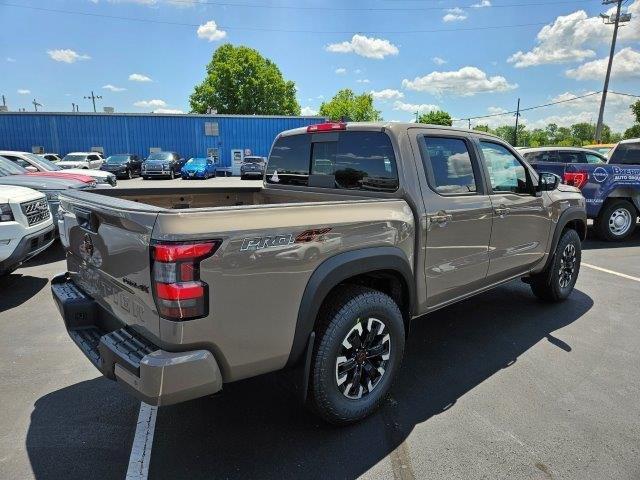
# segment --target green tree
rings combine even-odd
[[[550,144],[548,131],[546,129],[536,128],[530,132],[530,146],[535,147],[545,146]]]
[[[629,106],[636,118],[636,122],[640,125],[640,100],[639,100]]]
[[[373,105],[373,96],[367,92],[360,95],[355,95],[351,89],[343,89],[338,91],[330,101],[321,103],[319,111],[320,115],[328,118],[333,121],[339,121],[342,119],[361,122],[366,121],[378,121],[382,119],[380,112],[375,109]]]
[[[452,126],[452,119],[449,113],[445,111],[440,110],[436,110],[420,115],[418,119],[418,123],[430,124],[437,125]]]
[[[488,125],[487,125],[480,124],[473,127],[473,130],[478,131],[489,133],[493,133],[493,132]]]
[[[640,138],[640,123],[636,123],[631,127],[624,132],[623,138],[625,139],[636,138]]]
[[[574,139],[578,140],[580,145],[592,142],[595,137],[595,127],[591,124],[586,122],[582,122],[571,125],[571,135]],[[610,135],[610,129],[609,132]]]
[[[223,114],[300,115],[300,106],[296,99],[296,90],[294,82],[285,80],[276,64],[260,55],[259,51],[243,46],[234,46],[230,44],[223,44],[215,51],[206,69],[207,75],[201,84],[196,85],[190,97],[190,105],[193,113],[206,113],[211,109]]]

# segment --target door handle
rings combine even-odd
[[[510,213],[510,208],[506,207],[501,205],[501,206],[494,209],[494,212],[495,214],[500,216],[501,217]]]
[[[433,215],[430,216],[429,219],[431,222],[436,223],[443,226],[448,222],[452,220],[452,216],[451,214],[447,214],[444,212],[438,212],[437,214]]]

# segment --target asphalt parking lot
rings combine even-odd
[[[630,241],[619,245],[588,240],[584,246],[583,265],[574,294],[563,304],[549,305],[537,301],[524,283],[516,281],[415,322],[401,374],[384,409],[358,425],[341,429],[324,425],[302,407],[281,373],[228,385],[222,394],[158,410],[150,456],[149,478],[452,478],[499,478],[640,479],[640,327],[640,231]],[[2,374],[0,397],[0,479],[124,478],[127,472],[140,405],[111,382],[102,378],[68,338],[50,295],[48,279],[65,269],[61,247],[57,245],[0,282],[0,362]]]

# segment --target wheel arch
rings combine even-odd
[[[308,281],[300,303],[292,346],[287,363],[288,367],[296,366],[304,357],[305,349],[308,355],[312,345],[318,314],[322,305],[334,289],[346,283],[352,283],[370,286],[390,295],[398,303],[403,315],[407,329],[414,310],[415,294],[414,276],[409,261],[403,251],[396,247],[374,247],[340,253],[323,261],[315,270]]]
[[[566,228],[574,229],[578,234],[581,241],[585,241],[587,234],[587,219],[585,209],[575,206],[577,207],[570,207],[561,214],[556,225],[549,248],[549,254],[545,263],[543,270],[552,262],[555,255],[555,251],[562,234]]]

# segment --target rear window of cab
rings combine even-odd
[[[278,138],[273,147],[269,157],[265,177],[267,183],[279,185],[294,185],[337,189],[394,192],[398,187],[398,177],[396,160],[390,138],[384,132],[366,131],[342,131],[324,133],[291,135]]]

